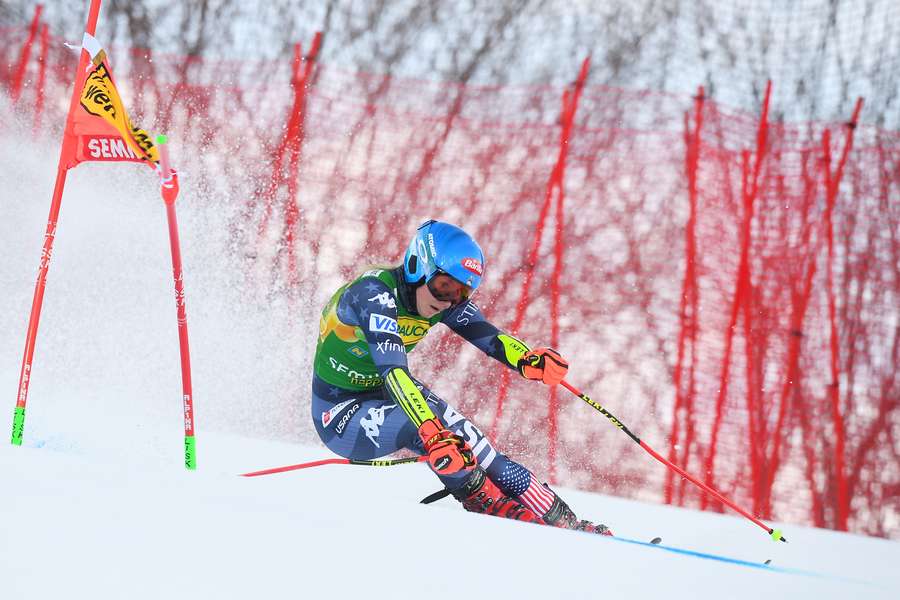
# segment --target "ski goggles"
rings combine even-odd
[[[474,290],[470,287],[460,282],[445,272],[437,270],[427,282],[428,288],[434,298],[441,302],[449,302],[453,305],[459,304],[465,301],[470,297]]]

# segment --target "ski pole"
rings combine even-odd
[[[395,459],[358,460],[342,458],[337,458],[325,459],[292,465],[268,469],[241,474],[244,477],[253,477],[278,473],[332,464],[345,464],[363,466],[372,466],[381,467],[420,462],[427,460],[427,454],[423,456]]]
[[[659,454],[632,432],[619,420],[600,404],[581,392],[566,381],[562,381],[561,385],[595,409],[608,419],[652,456],[656,459],[736,511],[763,529],[776,541],[788,542],[783,536],[781,530],[771,528],[748,512],[726,498],[716,490],[692,476],[676,465],[672,463]]]

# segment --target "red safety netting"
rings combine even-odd
[[[865,108],[840,123],[783,123],[770,121],[769,96],[753,114],[717,104],[700,90],[694,97],[591,85],[588,64],[572,66],[572,86],[474,86],[358,73],[315,62],[316,42],[301,62],[299,49],[294,61],[219,61],[195,57],[153,56],[146,50],[111,49],[120,86],[138,123],[177,136],[194,178],[232,217],[233,256],[225,257],[269,294],[284,294],[310,314],[333,289],[371,264],[398,263],[417,224],[431,217],[462,224],[481,244],[486,254],[486,280],[477,300],[493,322],[530,342],[554,344],[572,360],[571,381],[609,409],[656,450],[762,518],[774,518],[886,536],[900,536],[900,385],[895,376],[900,355],[900,133],[865,125]],[[514,378],[451,335],[427,340],[411,358],[411,369],[494,437],[500,447],[559,484],[722,511],[722,507],[645,455],[627,437],[578,400]],[[33,53],[16,106],[60,124],[76,58],[55,43]],[[0,29],[3,86],[11,90],[30,28]],[[46,68],[45,81],[37,86],[38,63]]]

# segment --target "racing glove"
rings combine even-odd
[[[437,475],[450,475],[463,470],[468,470],[476,466],[476,460],[470,447],[461,437],[448,431],[437,419],[430,419],[423,422],[418,429],[418,433],[423,442],[425,451],[428,455],[428,462]]]
[[[568,369],[568,362],[555,350],[551,348],[536,348],[525,353],[518,361],[517,368],[524,378],[535,380],[539,380],[548,385],[558,385],[564,378]]]

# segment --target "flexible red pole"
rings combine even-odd
[[[75,75],[73,89],[61,149],[57,173],[45,235],[38,275],[33,298],[20,374],[17,398],[14,414],[11,442],[14,445],[22,445],[26,405],[37,333],[53,244],[57,229],[57,224],[69,161],[73,153],[74,137],[72,130],[72,116],[77,108],[89,58],[88,51],[82,50]],[[100,8],[101,0],[92,0],[85,28],[86,32],[93,35],[95,31]]]
[[[163,190],[163,197],[166,208],[175,291],[183,392],[184,450],[185,468],[192,470],[196,470],[196,456],[195,423],[193,404],[191,369],[182,263],[175,203],[178,189],[176,185],[173,193],[168,194]],[[160,153],[160,164],[163,182],[168,181],[171,175],[168,145],[165,136],[157,136],[157,142]]]
[[[191,370],[185,300],[184,282],[177,221],[174,203],[166,203],[167,222],[169,231],[177,313],[177,323],[182,376],[183,398],[183,409],[185,449],[185,467],[192,470],[196,468],[195,422],[193,404]]]
[[[776,541],[787,542],[781,531],[770,527],[747,511],[735,504],[716,490],[692,476],[676,465],[667,460],[659,454],[632,432],[627,427],[600,404],[596,402],[567,382],[562,380],[561,385],[588,404],[603,415],[658,461],[662,463],[736,511],[763,529]]]

